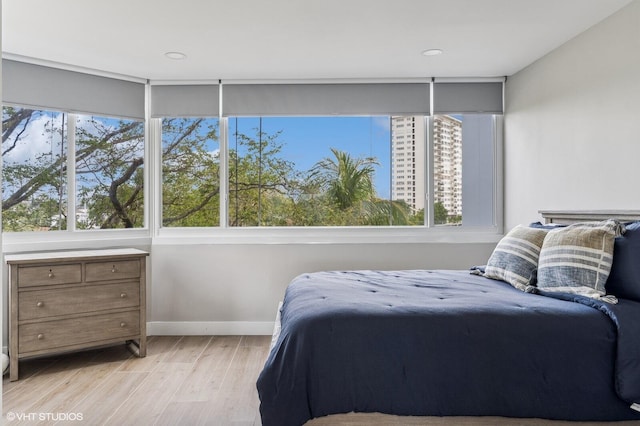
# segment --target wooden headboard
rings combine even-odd
[[[547,223],[568,224],[585,221],[597,221],[609,219],[609,218],[616,219],[622,222],[640,221],[640,210],[594,210],[590,211],[586,210],[582,211],[560,210],[540,210],[539,212]]]

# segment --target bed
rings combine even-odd
[[[527,417],[578,421],[640,420],[640,303],[634,289],[614,301],[547,288],[523,289],[504,281],[467,271],[423,270],[371,271],[329,271],[299,275],[289,284],[281,307],[271,350],[257,382],[263,426],[301,425],[312,419],[342,413],[381,413],[404,416],[484,416]],[[640,244],[626,242],[628,231],[615,239],[617,255],[640,259]],[[625,221],[640,220],[637,212],[611,212],[610,216]],[[620,266],[615,255],[609,278],[616,278]],[[579,220],[599,219],[604,212],[593,212],[592,216],[584,213]],[[548,212],[547,223],[560,215]]]

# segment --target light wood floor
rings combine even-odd
[[[31,424],[142,425],[260,425],[258,408],[259,402],[254,384],[268,353],[270,336],[187,336],[181,337],[155,336],[148,339],[148,355],[144,358],[134,357],[123,345],[51,358],[20,361],[20,381],[9,382],[6,375],[3,380],[3,412],[5,420],[8,413],[36,413],[34,417],[40,417],[42,413],[81,413],[83,421],[39,422],[39,418],[29,422],[11,421],[10,425]]]
[[[184,425],[212,425],[216,426],[237,425],[260,425],[259,406],[255,383],[269,350],[270,336],[155,336],[148,339],[148,356],[141,359],[130,354],[123,345],[54,357],[22,361],[20,365],[20,381],[10,383],[6,375],[3,380],[3,420],[9,425]],[[573,426],[599,423],[555,422],[537,419],[522,419],[455,417],[400,417],[377,414],[352,414],[331,416],[310,421],[306,426],[332,426],[336,425],[363,426],[376,425],[481,426],[506,425],[547,426],[556,425]],[[11,413],[32,416],[30,421],[8,420]],[[63,416],[82,416],[82,421],[67,421]],[[44,414],[46,421],[39,421]],[[621,422],[627,424],[639,424],[632,422]]]

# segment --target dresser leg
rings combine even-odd
[[[140,352],[138,344],[134,341],[133,340],[129,340],[126,342],[126,346],[129,351],[135,355],[139,357],[140,357]]]
[[[10,381],[17,381],[18,379],[19,374],[18,369],[18,359],[16,358],[12,358],[14,359],[10,359],[9,370],[10,368]]]
[[[130,340],[126,342],[127,349],[135,355],[141,358],[146,356],[146,342],[142,338],[140,342],[133,341],[135,340]]]
[[[147,350],[146,337],[147,336],[142,336],[139,341],[139,356],[142,357],[146,357]]]

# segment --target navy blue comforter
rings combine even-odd
[[[640,419],[640,413],[629,409],[631,402],[640,402],[640,303],[623,300],[616,306],[572,296],[556,298],[520,292],[505,283],[470,274],[466,271],[367,271],[325,272],[300,275],[287,288],[281,314],[282,328],[257,382],[263,425],[300,425],[312,418],[338,413],[357,412],[377,412],[401,415],[483,415],[578,420],[607,420]]]

